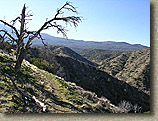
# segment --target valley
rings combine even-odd
[[[48,112],[53,113],[66,113],[75,112],[73,113],[81,112],[79,113],[88,112],[106,112],[111,113],[148,112],[150,111],[150,67],[150,48],[143,49],[136,51],[131,52],[116,51],[96,49],[86,49],[79,52],[78,53],[74,51],[67,47],[61,46],[54,46],[50,45],[45,47],[43,46],[33,46],[25,57],[25,62],[24,60],[22,72],[23,78],[19,76],[17,77],[18,79],[16,83],[18,84],[20,89],[27,91],[27,93],[31,95],[35,95],[38,99],[42,100],[43,99],[48,108]],[[1,107],[1,111],[5,112],[9,111],[10,113],[21,112],[40,112],[36,109],[37,108],[33,109],[29,106],[23,107],[23,108],[16,104],[21,102],[23,106],[24,105],[23,101],[16,102],[14,99],[20,96],[16,94],[16,90],[10,91],[9,87],[9,93],[5,92],[7,96],[2,96],[4,101],[0,102],[5,104]],[[10,75],[13,73],[12,70],[8,70],[1,68],[1,90],[7,90],[7,88],[2,86],[11,86],[11,82],[7,83],[4,81],[5,76],[2,74],[6,73]],[[7,57],[3,55],[3,50],[1,50],[1,58]],[[6,100],[10,100],[12,103],[8,105]],[[1,59],[1,63],[8,63],[7,61],[3,62],[4,59]],[[131,108],[127,110],[127,104]],[[8,55],[9,59],[13,56]],[[24,85],[21,88],[20,85]]]
[[[148,102],[141,102],[140,94],[145,96],[142,97],[146,97],[145,101],[149,99],[149,90],[144,90],[147,91],[144,95],[143,89],[138,88],[138,86],[134,85],[135,82],[136,84],[136,81],[131,81],[133,84],[130,83],[124,83],[123,79],[114,76],[109,73],[110,67],[107,71],[107,72],[103,69],[101,69],[103,65],[104,61],[100,66],[99,64],[94,66],[94,64],[92,64],[87,61],[85,62],[78,58],[73,56],[75,54],[71,54],[77,52],[71,51],[72,53],[70,54],[66,54],[67,50],[67,48],[58,46],[58,47],[51,46],[47,49],[50,50],[42,56],[44,54],[40,54],[40,49],[38,46],[36,49],[38,48],[38,57],[36,54],[36,58],[40,57],[45,60],[49,63],[53,64],[56,68],[49,70],[48,71],[53,73],[65,79],[66,81],[75,83],[85,89],[94,92],[99,96],[101,97],[102,96],[107,97],[110,101],[116,105],[117,105],[123,100],[129,101],[134,104],[138,103],[138,104],[142,106]],[[145,80],[147,80],[146,77],[148,78],[147,84],[142,86],[142,88],[146,88],[146,86],[149,86],[149,74],[145,77],[141,77]],[[55,58],[49,59],[47,58],[47,54],[50,56]],[[133,94],[137,92],[137,96],[133,99]],[[138,83],[142,84],[143,82],[142,80],[138,80],[137,84]],[[114,50],[114,54],[112,58],[117,57],[117,56]],[[117,67],[113,67],[117,70],[120,69]],[[122,63],[118,61],[117,61],[119,63],[115,65],[118,65]],[[118,55],[122,57],[121,55],[121,51]],[[139,75],[138,78],[141,74],[141,71]],[[41,49],[43,51],[44,49],[45,48]],[[127,97],[124,95],[128,95]],[[33,50],[32,53],[34,53]],[[126,60],[127,59],[123,60],[126,61]],[[109,65],[109,64],[110,63],[106,64]],[[59,52],[60,49],[60,54]],[[29,54],[32,55],[34,54]],[[120,58],[123,59],[125,58]]]

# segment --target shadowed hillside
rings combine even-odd
[[[85,89],[96,93],[99,97],[103,96],[109,99],[113,104],[118,105],[121,101],[125,100],[131,102],[133,105],[138,104],[141,108],[142,106],[142,111],[148,111],[149,109],[149,95],[146,94],[134,87],[132,87],[124,82],[114,78],[105,72],[98,69],[88,64],[71,57],[72,56],[66,56],[59,53],[55,53],[50,49],[42,54],[41,54],[44,50],[39,48],[38,50],[38,54],[32,50],[30,54],[32,58],[33,57],[37,58],[41,58],[45,60],[49,63],[53,64],[53,65],[52,69],[48,70],[48,71],[53,73],[63,78],[67,81],[73,82]],[[33,60],[32,63],[34,63]]]
[[[98,64],[99,64],[104,60],[108,58],[113,58],[121,54],[122,53],[124,52],[118,51],[111,51],[107,50],[95,49],[84,49],[86,50],[79,51],[79,54],[85,58],[89,60]]]
[[[45,105],[46,105],[46,112],[44,113],[88,113],[92,112],[99,113],[122,113],[126,111],[125,109],[121,108],[118,107],[114,105],[106,98],[99,98],[96,94],[89,91],[87,91],[73,83],[64,81],[62,78],[52,74],[40,69],[35,66],[24,60],[21,71],[19,72],[15,75],[14,69],[13,68],[15,64],[13,57],[8,54],[7,54],[0,50],[0,112],[5,113],[41,113],[43,112],[40,107],[39,107],[31,100],[26,97],[20,93],[19,92],[19,91],[31,96],[33,96],[40,101]],[[16,84],[16,88],[14,84],[14,82]],[[4,65],[8,65],[9,66],[4,66]]]
[[[105,71],[111,75],[123,81],[144,91],[149,94],[150,90],[150,48],[148,49],[144,49],[137,51],[133,52],[129,52],[123,53],[121,55],[114,57],[116,58],[109,59],[109,58],[102,61],[100,68],[101,69]]]

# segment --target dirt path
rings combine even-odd
[[[42,75],[43,75],[48,82],[49,82],[51,87],[53,87],[54,91],[54,93],[53,93],[57,98],[58,100],[62,99],[62,96],[61,96],[59,88],[56,81],[53,79],[51,79],[50,75],[46,73],[42,73],[41,71],[37,71]]]
[[[43,85],[45,89],[46,90],[50,92],[54,97],[54,100],[51,99],[53,98],[49,98],[49,102],[48,100],[50,110],[55,113],[68,113],[73,111],[69,108],[71,107],[65,106],[63,106],[64,103],[68,105],[67,101],[65,101],[65,97],[62,95],[58,85],[58,83],[56,79],[59,78],[61,77],[59,77],[54,75],[38,68],[35,66],[31,64],[27,61],[24,60],[23,64],[28,67],[31,68],[32,72],[33,70],[33,75],[39,78],[40,80],[41,85]]]

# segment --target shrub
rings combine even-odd
[[[0,42],[0,49],[5,50],[8,52],[11,52],[12,45],[11,45],[7,42]]]
[[[28,61],[31,61],[29,62],[36,66],[40,68],[41,69],[48,71],[52,72],[50,71],[52,71],[54,66],[52,65],[54,64],[50,64],[45,60],[38,58],[32,58]]]
[[[130,102],[124,100],[122,101],[118,104],[118,107],[123,109],[125,113],[133,112],[136,113],[140,113],[141,111],[141,107],[138,105],[137,104],[133,106]]]

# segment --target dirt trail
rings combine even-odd
[[[54,75],[54,79],[52,79],[51,76],[51,74],[43,70],[41,70],[37,67],[31,64],[27,61],[24,60],[23,62],[23,66],[24,65],[32,69],[33,72],[34,73],[32,74],[41,79],[40,81],[42,85],[47,89],[45,90],[49,90],[50,88],[50,92],[53,88],[52,96],[53,94],[55,98],[54,99],[54,100],[50,100],[50,102],[52,102],[53,101],[54,103],[50,103],[50,106],[48,106],[52,108],[49,110],[53,110],[53,112],[57,113],[61,113],[72,112],[70,108],[68,107],[63,107],[61,103],[68,103],[66,102],[65,102],[62,100],[66,98],[62,95],[61,94],[59,87],[57,83],[58,83],[55,79],[60,78],[60,77]]]

